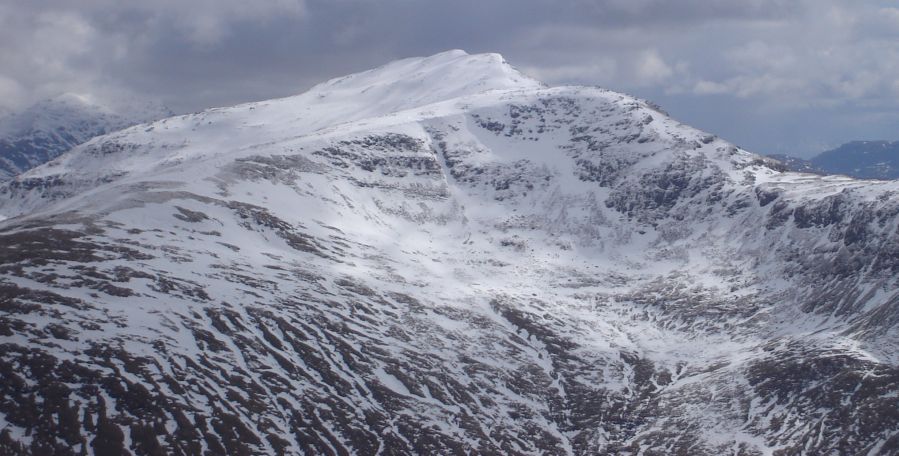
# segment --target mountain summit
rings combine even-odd
[[[783,172],[779,164],[673,120],[645,101],[594,87],[549,87],[519,74],[498,55],[451,52],[403,61],[323,83],[300,95],[159,120],[96,138],[0,187],[0,321],[0,450],[15,454],[590,454],[891,454],[898,450],[899,234],[899,184]]]
[[[495,53],[470,55],[460,50],[451,50],[428,57],[403,59],[372,70],[333,79],[314,87],[300,98],[307,99],[318,99],[325,102],[363,105],[383,110],[398,111],[492,90],[515,89],[534,89],[544,87],[542,83],[523,75],[507,63],[501,55]]]

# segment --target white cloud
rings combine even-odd
[[[305,10],[304,0],[262,0],[255,2],[232,0],[164,0],[129,2],[113,0],[84,0],[77,2],[58,0],[35,0],[16,4],[0,3],[0,85],[0,105],[16,107],[65,92],[81,92],[110,97],[135,96],[131,81],[117,78],[114,73],[123,69],[127,62],[140,58],[141,53],[163,41],[180,42],[181,47],[194,47],[201,50],[213,47],[229,36],[239,23],[264,23],[275,19],[288,17],[301,18]],[[161,73],[175,69],[161,66],[156,68]]]
[[[15,80],[4,76],[0,73],[0,100],[4,100],[8,106],[19,107],[25,103],[25,100],[23,96],[23,89],[19,83]],[[4,106],[0,106],[1,109]]]
[[[885,7],[877,9],[870,10],[860,18],[853,24],[857,29],[857,33],[863,36],[870,35],[877,36],[888,39],[899,37],[899,8],[893,7]]]
[[[674,69],[665,62],[657,50],[653,49],[643,52],[636,61],[634,71],[638,85],[653,85],[661,83],[669,79],[674,73]]]
[[[42,71],[61,71],[67,68],[67,61],[85,54],[92,52],[99,37],[94,28],[80,15],[75,13],[50,11],[38,14],[34,21],[34,35],[40,38],[30,42],[34,61],[41,67]]]
[[[739,45],[727,50],[723,55],[724,59],[738,71],[756,71],[760,69],[771,70],[775,70],[784,69],[796,64],[797,58],[794,54],[794,50],[787,44],[772,44],[757,40]]]
[[[207,45],[217,42],[228,34],[230,28],[235,22],[248,21],[264,21],[283,16],[301,16],[306,9],[303,0],[260,0],[249,2],[242,0],[191,0],[186,2],[181,0],[158,0],[154,2],[134,2],[133,7],[158,16],[160,20],[172,22],[185,31],[194,44]]]
[[[579,64],[552,66],[525,66],[520,68],[524,73],[539,80],[550,82],[558,81],[577,82],[585,84],[601,84],[605,81],[612,81],[616,79],[619,71],[617,61],[609,57],[598,57]]]
[[[693,90],[693,92],[699,95],[714,95],[731,94],[732,91],[727,84],[718,82],[702,80],[695,83]]]

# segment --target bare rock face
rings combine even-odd
[[[548,87],[522,76],[495,54],[473,55],[453,51],[328,81],[299,96],[170,118],[96,139],[0,188],[0,281],[0,454],[61,454],[685,454],[895,454],[899,449],[897,326],[899,322],[899,184],[783,172],[779,165],[679,123],[645,102],[597,88]]]

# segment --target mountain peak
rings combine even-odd
[[[323,101],[341,102],[348,100],[370,106],[388,107],[393,110],[400,110],[492,90],[529,89],[544,87],[543,83],[524,75],[507,63],[501,55],[496,53],[470,54],[462,50],[455,49],[424,57],[416,57],[397,60],[377,68],[329,80],[314,87],[303,95]]]
[[[93,97],[89,95],[81,94],[70,92],[66,92],[40,101],[33,106],[52,106],[65,105],[72,106],[95,107],[103,108],[101,104],[95,101]]]

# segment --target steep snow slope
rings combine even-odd
[[[172,115],[167,109],[152,104],[140,105],[130,104],[128,112],[123,113],[95,103],[82,96],[71,94],[65,94],[39,102],[22,112],[6,114],[0,117],[0,182],[6,181],[20,173],[51,160],[75,146],[84,142],[91,138],[142,122]]]
[[[671,119],[640,100],[596,88],[544,86],[520,75],[495,54],[472,55],[454,51],[422,59],[410,59],[320,85],[298,96],[162,120],[95,139],[2,187],[0,234],[0,448],[12,453],[259,454],[891,454],[898,446],[897,350],[898,184],[778,172],[769,161]]]

